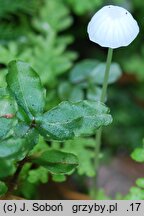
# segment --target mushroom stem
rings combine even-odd
[[[96,199],[97,191],[97,179],[98,175],[99,161],[99,157],[101,145],[102,130],[102,126],[97,132],[96,134],[96,138],[95,153],[94,165],[96,174],[95,175],[94,179],[93,180],[92,197],[94,199]],[[108,81],[110,69],[111,64],[112,60],[113,50],[112,48],[109,48],[107,58],[105,74],[104,79],[102,90],[101,98],[100,101],[104,103],[105,101],[107,91]]]
[[[109,48],[107,58],[106,67],[104,79],[102,91],[101,98],[101,102],[103,102],[104,104],[105,100],[105,99],[107,91],[108,81],[110,69],[111,63],[112,62],[113,50],[112,48]]]

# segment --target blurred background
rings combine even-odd
[[[89,79],[86,80],[87,75],[92,69],[106,60],[107,50],[89,41],[87,33],[87,25],[94,13],[103,6],[109,4],[119,5],[124,7],[130,11],[138,22],[140,27],[140,33],[136,39],[130,46],[114,50],[114,56],[113,60],[116,64],[114,69],[118,75],[114,81],[117,81],[109,86],[107,103],[111,110],[114,121],[110,126],[104,129],[101,166],[99,178],[100,178],[100,187],[103,187],[109,196],[115,197],[118,192],[126,194],[137,177],[142,177],[142,173],[143,165],[139,165],[132,161],[129,156],[137,147],[141,146],[144,135],[144,2],[140,0],[117,0],[113,1],[97,0],[15,0],[0,0],[0,88],[6,88],[5,77],[7,73],[7,65],[10,60],[14,59],[18,59],[29,62],[34,68],[40,76],[42,82],[46,90],[47,103],[45,109],[48,110],[63,100],[78,101],[83,99],[98,100],[101,90],[101,83],[97,81],[91,83]],[[94,176],[94,170],[91,161],[94,156],[91,150],[95,144],[94,136],[90,138],[82,138],[64,143],[60,144],[55,142],[45,143],[42,139],[39,144],[41,147],[45,145],[53,146],[71,151],[79,155],[80,161],[85,161],[67,182],[68,186],[65,185],[57,186],[53,182],[40,187],[40,191],[44,190],[47,186],[49,191],[52,184],[59,189],[59,194],[63,193],[68,194],[63,198],[70,198],[71,193],[66,191],[66,187],[74,189],[80,192],[87,192],[90,182],[87,177]],[[48,173],[43,170],[32,169],[27,171],[27,178],[25,182],[25,190],[22,189],[19,193],[27,198],[32,198],[37,196],[40,198],[47,198],[43,192],[38,196],[35,189],[39,184],[48,182]],[[54,182],[61,182],[66,180],[66,176],[53,176]],[[105,195],[100,191],[100,199]],[[43,172],[43,179],[39,178]],[[50,196],[50,198],[58,198],[56,197]]]

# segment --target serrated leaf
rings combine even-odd
[[[106,65],[105,63],[101,63],[96,67],[95,67],[91,74],[92,81],[97,84],[102,85],[104,81],[104,77],[105,73]],[[109,77],[108,80],[108,84],[111,84],[117,81],[120,77],[122,73],[120,66],[116,63],[112,63],[110,69]]]
[[[1,98],[0,99],[0,137],[1,139],[7,135],[7,134],[11,129],[15,122],[16,107],[15,107],[14,103],[11,98],[7,97],[3,97]]]
[[[109,109],[103,104],[99,102],[89,101],[83,101],[75,103],[65,101],[61,103],[56,107],[46,113],[40,117],[36,119],[38,129],[42,135],[55,139],[59,140],[70,139],[74,137],[75,136],[86,135],[90,135],[95,133],[95,130],[102,126],[110,124],[112,122],[112,118],[110,114],[107,113],[109,113]]]
[[[75,67],[71,70],[70,77],[70,81],[73,83],[78,83],[88,80],[91,74],[94,69],[98,64],[98,61],[94,60],[86,59],[88,60],[84,60],[75,65]]]
[[[4,195],[6,193],[8,189],[8,188],[4,182],[0,181],[0,196]]]
[[[43,112],[44,106],[44,99],[43,90],[38,74],[34,71],[30,65],[24,62],[20,61],[11,61],[9,64],[9,71],[7,76],[7,80],[8,86],[10,90],[14,96],[19,106],[21,106],[29,116],[31,118]]]
[[[60,151],[54,150],[50,150],[43,153],[36,159],[34,159],[34,162],[48,169],[48,171],[54,174],[63,174],[68,173],[74,169],[78,166],[78,161],[77,157],[73,154]]]

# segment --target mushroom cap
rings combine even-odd
[[[109,6],[105,6],[96,13],[95,14],[92,18],[88,25],[88,32],[90,40],[98,44],[103,47],[116,48],[124,46],[127,46],[135,39],[139,32],[139,27],[136,21],[133,17],[127,10],[123,8],[118,6],[108,5]]]

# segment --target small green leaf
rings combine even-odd
[[[3,159],[0,158],[0,179],[2,179],[8,176],[13,175],[16,169],[15,165],[14,160],[10,159],[7,160]]]
[[[47,183],[48,181],[48,170],[46,168],[42,167],[38,167],[37,169],[31,170],[30,170],[28,174],[28,178],[27,180],[31,183],[39,183],[39,182],[43,183]]]
[[[66,181],[66,176],[64,175],[52,175],[52,180],[56,182],[62,182]]]
[[[140,178],[136,180],[136,185],[139,187],[144,189],[144,178]]]
[[[81,88],[78,86],[74,86],[68,82],[62,82],[59,86],[58,90],[59,96],[61,100],[67,100],[72,102],[76,102],[80,101],[84,99],[84,94],[82,88]]]
[[[2,138],[7,135],[7,134],[11,129],[15,122],[16,107],[15,107],[14,103],[11,98],[7,97],[2,97],[4,98],[0,98],[0,138]]]
[[[144,148],[136,148],[132,154],[131,155],[132,159],[138,162],[144,162]]]
[[[71,71],[70,76],[70,81],[73,83],[79,83],[85,81],[89,79],[90,75],[94,69],[98,64],[98,61],[94,60],[86,59],[88,60],[84,60],[80,62],[77,64],[76,65]]]
[[[43,166],[48,169],[48,171],[54,174],[61,174],[68,173],[74,169],[78,166],[78,161],[77,157],[73,154],[59,151],[55,150],[50,150],[41,154],[39,158],[35,159],[34,158],[34,162],[42,166]]]
[[[82,89],[77,86],[75,87],[73,87],[71,93],[72,94],[70,94],[68,99],[70,100],[68,101],[75,102],[76,102],[84,100],[84,94]]]
[[[93,89],[89,88],[87,92],[87,99],[90,100],[96,101],[100,101],[101,96],[102,92],[102,88],[95,86]]]
[[[30,65],[24,62],[20,61],[11,61],[9,64],[9,71],[7,76],[7,80],[8,86],[10,90],[14,96],[19,106],[21,106],[29,116],[31,118],[43,112],[44,106],[44,98],[43,89],[38,75],[30,66]]]
[[[0,181],[0,196],[4,195],[6,193],[8,189],[8,188],[4,182]]]
[[[105,71],[106,67],[106,64],[104,63],[99,64],[96,68],[95,66],[95,68],[92,72],[91,75],[92,81],[97,84],[102,85],[104,80]],[[120,66],[116,63],[112,63],[110,68],[110,72],[109,76],[108,83],[111,84],[117,81],[120,77],[122,73]]]
[[[58,88],[58,93],[61,100],[68,100],[72,87],[72,85],[68,82],[64,82],[60,83],[60,84]]]
[[[94,152],[94,148],[96,144],[94,139],[86,138],[75,138],[75,139],[64,142],[63,149],[64,151],[75,154],[78,157],[79,161],[79,165],[77,168],[79,176],[80,175],[86,175],[90,177],[96,176],[95,175],[95,170],[92,160],[93,162],[93,160],[95,156]],[[53,141],[52,146],[53,146],[57,143],[55,140],[55,144]]]
[[[112,117],[107,113],[109,113],[109,109],[103,104],[99,102],[89,101],[83,101],[75,103],[65,101],[61,103],[56,107],[36,119],[38,129],[42,135],[48,137],[59,140],[70,139],[74,137],[74,136],[87,135],[95,134],[95,130],[102,126],[106,126],[112,122]]]

